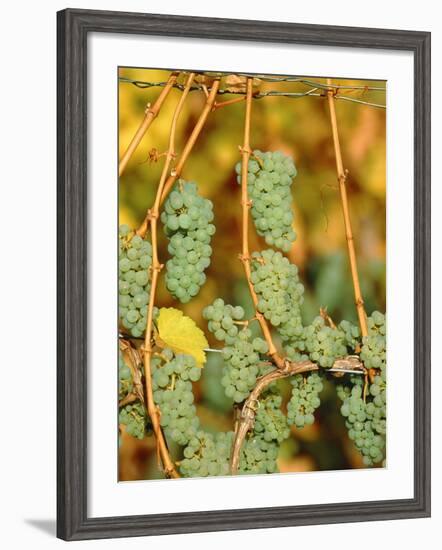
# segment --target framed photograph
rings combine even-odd
[[[187,17],[68,9],[58,13],[58,536],[66,540],[167,534],[420,517],[430,516],[430,34],[426,32]]]

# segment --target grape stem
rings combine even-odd
[[[327,311],[327,307],[320,307],[320,315],[332,329],[336,329],[337,328],[336,325],[330,315],[329,315]]]
[[[283,369],[285,365],[284,359],[279,354],[275,346],[272,338],[270,329],[264,316],[257,310],[258,300],[251,278],[250,256],[249,243],[249,212],[251,205],[248,195],[248,165],[251,154],[250,141],[251,110],[253,91],[253,78],[247,78],[246,91],[246,102],[243,144],[240,148],[242,158],[241,173],[241,195],[242,217],[242,251],[239,257],[243,265],[248,286],[255,310],[255,316],[259,323],[263,334],[269,348],[268,354],[279,369]]]
[[[230,466],[231,474],[233,475],[237,474],[240,460],[241,449],[245,438],[247,434],[253,427],[256,414],[258,400],[262,392],[273,382],[277,380],[298,374],[319,370],[318,365],[310,361],[292,362],[285,360],[283,368],[276,369],[261,377],[248,397],[243,404],[236,427],[234,440],[232,449]]]
[[[172,187],[181,174],[184,166],[189,156],[215,102],[220,83],[219,79],[213,81],[213,83],[204,107],[182,152],[174,168],[171,172],[164,184],[161,196],[159,202],[159,206],[163,203]],[[137,234],[144,238],[148,230],[151,219],[149,211],[148,211],[144,220],[137,231]]]
[[[362,337],[368,336],[367,319],[360,287],[356,256],[351,221],[349,211],[349,207],[346,186],[348,171],[344,170],[340,145],[335,106],[335,100],[336,88],[332,86],[331,79],[327,79],[327,84],[329,88],[327,94],[334,147],[338,182],[340,191],[348,253],[353,284],[355,301]]]
[[[160,425],[160,409],[154,404],[151,368],[152,346],[151,341],[153,325],[153,313],[158,277],[163,266],[160,262],[158,256],[157,224],[162,193],[175,156],[175,139],[177,122],[186,98],[195,77],[195,73],[189,73],[185,88],[176,107],[171,124],[168,149],[153,207],[148,212],[151,229],[152,258],[151,283],[144,348],[145,383],[147,407],[152,423],[157,443],[157,450],[162,462],[164,472],[167,477],[180,478],[170,457],[164,435]]]
[[[136,393],[128,393],[124,398],[119,401],[118,405],[120,408],[125,406],[138,400],[139,399],[137,395],[134,394]]]
[[[154,119],[156,118],[165,100],[176,83],[176,81],[179,73],[173,72],[170,76],[166,84],[153,105],[147,104],[144,117],[141,123],[121,159],[119,163],[119,176],[122,175],[131,157],[140,143]]]

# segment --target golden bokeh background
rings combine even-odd
[[[321,306],[325,306],[336,323],[344,319],[357,322],[350,276],[328,107],[326,97],[268,97],[252,100],[251,149],[281,151],[292,156],[298,171],[292,187],[295,230],[298,236],[288,256],[299,267],[301,279],[306,289],[303,317],[307,324],[317,315]],[[216,297],[221,297],[227,302],[241,305],[250,310],[250,303],[239,259],[241,211],[240,192],[234,168],[240,157],[238,146],[242,143],[245,102],[240,102],[212,112],[182,172],[183,179],[197,182],[201,194],[213,202],[217,230],[212,242],[213,252],[212,263],[207,272],[207,281],[196,298],[183,306],[167,293],[162,276],[159,287],[157,306],[179,307],[207,332],[201,310]],[[385,311],[386,235],[386,110],[349,101],[336,100],[336,109],[344,166],[348,171],[347,188],[362,290],[367,312]],[[332,384],[326,384],[321,397],[322,404],[314,426],[292,430],[292,437],[282,444],[279,463],[280,471],[326,470],[363,467],[360,457],[348,439]],[[119,191],[119,221],[137,228],[153,202],[164,159],[150,160],[155,149],[158,154],[167,150],[171,118],[182,91],[173,89],[120,178]],[[210,430],[231,430],[233,426],[231,407],[219,382],[221,367],[218,354],[209,354],[210,359],[195,390],[198,412],[204,428]],[[141,88],[119,80],[119,154],[121,158],[144,116],[146,105],[154,102],[162,88],[157,87]],[[125,434],[120,451],[120,480],[149,479],[163,476],[157,469],[153,437],[140,442]],[[179,119],[175,149],[180,153],[205,103],[205,95],[200,91],[191,91]],[[120,68],[120,77],[147,82],[165,82],[170,71],[146,69]],[[365,90],[340,90],[343,96],[385,105],[386,91],[369,91]],[[310,88],[299,82],[261,82],[259,91],[304,92]],[[339,85],[386,87],[386,83],[367,80],[347,80],[334,78],[332,84]],[[250,247],[252,251],[268,247],[250,226]],[[160,239],[160,261],[168,261],[165,237]],[[227,94],[218,97],[218,102],[238,96]],[[289,386],[283,386],[284,397],[289,398]],[[325,85],[326,79],[308,77]]]

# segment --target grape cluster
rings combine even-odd
[[[343,334],[346,346],[353,352],[357,347],[360,341],[360,332],[359,327],[348,321],[344,320],[340,322],[338,327]]]
[[[128,225],[121,225],[119,229],[119,318],[123,327],[129,331],[132,336],[141,337],[146,328],[147,313],[150,289],[150,276],[149,269],[152,263],[152,248],[150,242],[137,235],[133,235]]]
[[[124,359],[122,352],[119,349],[119,400],[120,400],[127,396],[133,389],[133,381],[131,371]]]
[[[226,345],[223,349],[223,356],[225,364],[221,381],[225,391],[226,396],[233,399],[237,404],[246,399],[256,383],[257,379],[262,373],[260,354],[265,354],[269,350],[266,341],[259,337],[252,338],[250,329],[244,327],[239,333],[232,345]]]
[[[304,288],[299,280],[297,267],[279,252],[270,249],[252,254],[252,268],[251,279],[258,298],[258,309],[278,331],[281,337],[285,341],[298,337],[302,334],[302,324],[300,307],[303,301]]]
[[[367,369],[380,369],[385,372],[386,362],[386,328],[385,317],[382,313],[375,311],[367,320],[369,334],[363,338],[363,342],[360,357]]]
[[[310,425],[314,423],[314,412],[320,405],[320,400],[319,395],[323,388],[323,383],[321,377],[318,373],[314,372],[307,375],[299,374],[292,377],[291,384],[293,385],[291,398],[287,406],[287,416],[289,424],[301,428],[306,425]]]
[[[229,467],[230,455],[233,439],[233,432],[220,432],[215,435],[199,429],[189,441],[188,445],[184,448],[183,453],[184,457],[180,463],[180,472],[185,477],[200,477],[229,475]]]
[[[214,435],[200,429],[190,440],[183,452],[184,456],[180,463],[180,473],[185,477],[224,476],[230,474],[230,459],[234,437],[234,432],[219,432]],[[277,472],[278,447],[275,442],[266,442],[262,436],[253,435],[244,441],[240,455],[239,474],[256,474]]]
[[[151,431],[150,419],[147,417],[145,409],[142,403],[137,401],[121,408],[119,412],[119,423],[125,425],[128,434],[138,439],[143,439],[145,435],[148,435]]]
[[[241,321],[244,316],[244,310],[239,306],[235,307],[224,303],[223,299],[216,299],[213,304],[206,307],[203,312],[203,316],[208,322],[209,329],[217,339],[226,341],[222,353],[224,361],[223,376],[221,380],[226,396],[239,403],[246,399],[256,382],[258,376],[262,374],[260,354],[265,354],[268,350],[267,342],[259,337],[252,338],[252,331],[245,326],[239,330],[235,322]]]
[[[288,438],[290,433],[286,417],[281,410],[282,398],[279,394],[270,393],[258,402],[259,404],[255,419],[254,430],[255,434],[259,435],[267,442],[275,441],[279,443]]]
[[[193,393],[192,382],[196,382],[201,377],[201,368],[197,366],[194,356],[182,354],[173,355],[172,351],[166,348],[162,353],[163,357],[153,360],[152,365],[152,385],[154,393],[154,400],[161,410],[160,423],[167,437],[181,445],[186,445],[199,428],[199,420],[197,416]],[[161,359],[166,360],[164,364]]]
[[[363,457],[363,461],[366,466],[370,466],[383,460],[385,455],[386,412],[385,385],[381,377],[376,377],[374,383],[370,385],[369,393],[373,399],[364,400],[363,395],[363,381],[358,379],[350,389],[347,385],[338,389],[338,395],[342,400],[341,413],[346,420],[345,424],[348,430],[348,436],[354,443],[356,447]]]
[[[338,390],[338,395],[343,402],[340,413],[344,416],[349,437],[363,456],[363,461],[366,466],[371,466],[384,460],[385,456],[386,416],[386,336],[385,317],[382,313],[374,311],[367,321],[369,333],[362,340],[363,342],[360,357],[367,369],[375,369],[377,373],[369,384],[367,394],[364,398],[363,386],[364,382],[360,377],[350,377],[351,385],[339,385]]]
[[[367,413],[372,423],[373,428],[377,433],[385,436],[386,432],[386,374],[383,370],[380,375],[375,376],[374,380],[370,385],[369,391],[372,398],[372,401],[368,403],[366,407]]]
[[[252,437],[246,439],[241,450],[240,461],[238,472],[240,474],[262,474],[278,472],[277,460],[279,452],[279,447],[275,441],[267,442],[262,435],[252,434]]]
[[[238,324],[235,323],[242,320],[245,314],[244,309],[240,306],[235,307],[229,304],[225,304],[223,300],[219,298],[203,310],[203,318],[207,320],[209,330],[218,341],[225,341],[229,344],[232,344],[238,335],[239,329]]]
[[[247,178],[248,186],[248,195],[252,202],[251,213],[258,234],[264,237],[267,244],[271,246],[275,246],[285,252],[289,251],[293,242],[296,238],[296,234],[292,228],[293,216],[291,205],[291,183],[297,172],[292,159],[281,152],[263,152],[255,150],[252,157],[249,161]],[[238,182],[241,183],[241,163],[237,163],[236,168]]]
[[[301,336],[297,339],[292,341],[286,350],[292,360],[300,360],[309,359],[323,368],[331,368],[336,359],[347,356],[347,351],[346,338],[344,333],[341,329],[328,327],[323,318],[318,315],[311,324],[303,328]]]
[[[168,250],[172,257],[167,261],[165,278],[167,287],[173,296],[183,303],[189,302],[191,298],[197,295],[206,278],[204,271],[210,264],[212,249],[210,245],[211,239],[215,232],[215,226],[210,222],[214,219],[212,202],[200,196],[196,183],[179,180],[166,200],[161,217],[166,235],[169,239]]]

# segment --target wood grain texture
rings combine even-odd
[[[65,540],[73,540],[274,527],[424,517],[430,516],[430,216],[430,33],[408,31],[191,17],[83,10],[63,10],[57,14],[57,121],[58,125],[57,148],[57,242],[57,309],[58,321],[57,344],[57,535]],[[141,516],[97,518],[87,518],[87,173],[87,34],[92,31],[118,33],[282,43],[312,44],[331,46],[375,48],[413,51],[415,61],[414,87],[415,91],[414,125],[415,129],[414,219],[415,225],[414,255],[415,261],[414,284],[414,342],[415,392],[414,499],[401,500],[200,512]]]

